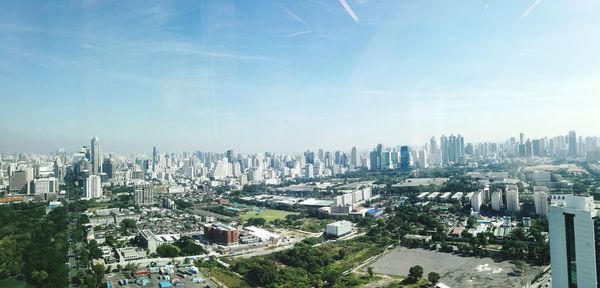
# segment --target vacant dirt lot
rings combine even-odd
[[[404,276],[408,275],[410,267],[417,265],[421,265],[424,269],[424,278],[429,272],[434,271],[440,274],[441,278],[440,282],[452,287],[522,287],[531,281],[535,275],[542,271],[542,267],[528,267],[524,276],[517,276],[514,272],[514,265],[508,261],[500,262],[496,262],[490,258],[463,257],[451,254],[419,249],[410,249],[402,247],[398,247],[382,257],[372,264],[376,273]]]

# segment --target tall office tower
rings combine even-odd
[[[153,148],[152,159],[152,171],[155,172],[156,172],[158,163],[158,152],[157,147],[154,146]]]
[[[491,206],[493,211],[499,211],[501,210],[503,205],[502,204],[502,190],[497,190],[492,194],[491,199]]]
[[[376,148],[377,156],[377,169],[383,169],[384,163],[383,164],[383,159],[384,145],[382,144],[377,144]],[[373,166],[373,163],[372,164]]]
[[[546,192],[542,191],[534,191],[533,197],[535,208],[535,213],[540,216],[543,217],[547,217],[548,215],[548,195]]]
[[[568,138],[568,148],[569,156],[574,157],[578,156],[577,151],[577,139],[576,132],[574,131],[569,131]]]
[[[91,173],[92,175],[96,175],[102,173],[102,163],[100,147],[99,140],[97,136],[95,136],[91,141],[90,159],[91,165]]]
[[[457,154],[458,148],[457,142],[457,137],[453,135],[450,135],[447,143],[448,147],[447,152],[448,150],[448,158],[449,162],[456,163],[458,162]]]
[[[424,169],[428,167],[428,162],[426,150],[420,150],[418,151],[419,167],[420,169]]]
[[[233,163],[235,159],[234,158],[234,151],[232,150],[227,150],[226,152],[226,156],[229,163]]]
[[[381,166],[381,170],[385,170],[392,169],[393,167],[391,152],[392,151],[383,151],[381,155],[381,162],[382,160]]]
[[[506,205],[507,211],[512,212],[519,212],[520,208],[519,207],[519,195],[518,186],[516,185],[507,185],[506,190]]]
[[[520,133],[519,137],[520,141],[519,144],[521,145],[525,144],[525,137],[524,133]]]
[[[103,197],[102,196],[101,177],[98,175],[89,175],[85,180],[83,189],[84,191],[84,199],[91,199]]]
[[[600,258],[600,212],[595,207],[593,197],[585,197],[569,195],[563,196],[552,196],[552,203],[549,209],[549,234],[552,280],[552,287],[597,287],[600,282],[600,272],[599,268]]]
[[[351,151],[350,164],[354,166],[354,167],[358,167],[360,163],[359,162],[359,156],[357,152],[357,148],[356,147],[352,147]]]
[[[448,138],[444,135],[443,134],[440,138],[440,142],[441,160],[441,164],[443,165],[447,165],[449,161],[448,141]]]
[[[533,156],[538,157],[542,156],[541,151],[541,140],[539,139],[535,139],[531,141],[532,144]]]
[[[374,150],[369,153],[369,169],[372,170],[378,170],[379,168],[377,161],[378,163],[377,151]]]
[[[483,204],[482,193],[481,191],[476,191],[478,192],[474,192],[474,193],[470,201],[471,201],[472,210],[475,212],[479,212],[480,210],[481,205]]]
[[[134,190],[134,201],[135,205],[139,206],[146,205],[150,205],[154,203],[154,197],[153,186],[150,184],[145,184],[141,185],[135,185]]]
[[[518,147],[518,153],[520,158],[526,158],[527,155],[526,150],[526,145],[524,144],[520,144]]]
[[[525,147],[526,155],[527,158],[533,158],[534,154],[533,153],[533,147],[532,143],[530,139],[527,139],[525,143]]]
[[[459,157],[463,157],[465,154],[465,148],[464,137],[463,137],[459,134],[457,137],[457,156]]]
[[[400,150],[400,168],[403,170],[408,170],[410,166],[410,162],[411,158],[410,151],[408,146],[402,146]]]
[[[304,173],[305,178],[309,178],[309,179],[314,177],[314,166],[312,164],[308,164],[305,166]]]
[[[63,181],[66,174],[66,170],[60,157],[56,156],[58,157],[55,157],[53,165],[53,172],[58,181],[61,182]]]

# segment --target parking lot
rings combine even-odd
[[[182,286],[177,286],[173,284],[173,287],[187,287],[198,288],[215,287],[219,286],[211,282],[207,279],[200,273],[193,275],[185,275],[185,278],[178,275],[180,273],[175,273],[168,275],[161,275],[157,273],[153,273],[146,276],[143,278],[147,278],[149,282],[145,285],[136,284],[136,277],[132,277],[126,272],[119,272],[115,273],[111,273],[107,275],[107,281],[112,283],[113,287],[159,287],[159,283],[164,281],[173,282],[173,280],[180,282]],[[124,279],[128,279],[128,285],[120,285],[119,281]],[[195,278],[202,278],[204,281],[200,283],[197,283],[192,280]],[[165,276],[169,276],[166,279]]]
[[[507,261],[497,262],[490,258],[462,257],[457,255],[433,251],[418,249],[410,249],[402,247],[398,247],[379,259],[371,265],[376,273],[391,275],[405,276],[408,275],[410,267],[417,265],[423,266],[425,278],[428,273],[433,271],[439,273],[441,277],[440,282],[451,287],[523,287],[532,281],[536,274],[542,271],[542,267],[529,266],[523,275],[517,275],[513,264]]]

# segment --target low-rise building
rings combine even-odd
[[[123,263],[128,261],[144,259],[146,256],[146,251],[143,249],[135,247],[125,247],[127,248],[123,248],[117,249],[117,254],[119,258],[119,262]]]
[[[216,243],[223,245],[230,245],[237,244],[239,239],[239,234],[238,229],[230,226],[219,223],[214,223],[212,224],[208,224],[204,225],[204,235],[205,239],[209,240]]]
[[[352,232],[352,223],[348,221],[339,221],[327,225],[326,228],[326,233],[328,236],[339,237],[343,236]]]

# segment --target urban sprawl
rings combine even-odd
[[[434,137],[421,146],[387,146],[382,144],[363,150],[353,147],[346,151],[308,151],[296,154],[269,152],[241,155],[230,149],[224,153],[200,152],[166,153],[155,147],[147,153],[135,154],[106,153],[98,136],[75,152],[60,150],[50,154],[0,153],[0,287],[22,287],[12,283],[26,283],[40,287],[293,287],[598,287],[600,276],[600,186],[600,137],[578,137],[574,130],[565,135],[531,139],[522,133],[503,142],[469,143],[460,135]]]

